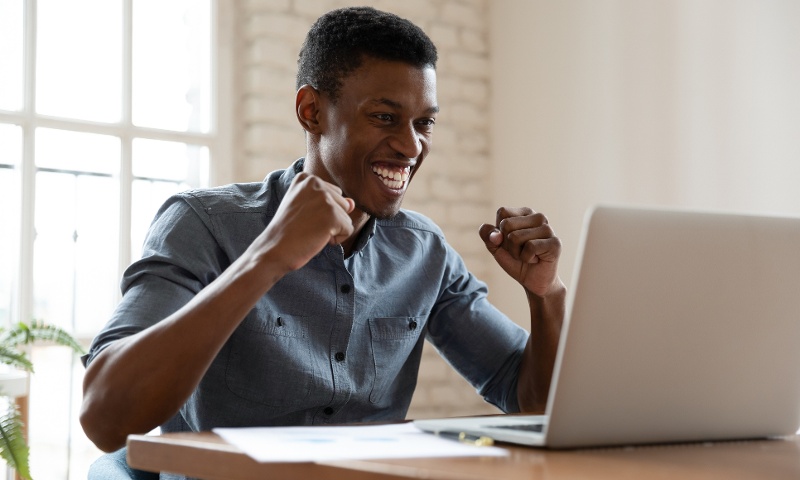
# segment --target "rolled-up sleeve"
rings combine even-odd
[[[133,335],[168,317],[188,302],[201,290],[218,276],[229,264],[228,258],[219,247],[210,228],[210,224],[200,211],[188,201],[186,196],[180,194],[170,198],[159,210],[149,230],[143,248],[142,258],[131,265],[125,272],[121,282],[122,298],[108,322],[93,341],[88,353],[81,358],[86,367],[106,347],[117,340]]]
[[[446,360],[489,402],[505,412],[518,412],[517,379],[523,353],[529,334],[488,302],[486,285],[468,272],[460,257],[448,245],[446,269],[439,298],[428,325],[428,338]]]

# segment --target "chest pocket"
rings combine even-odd
[[[313,387],[316,367],[311,355],[309,332],[305,317],[273,314],[267,318],[247,318],[230,338],[230,347],[226,369],[226,383],[231,392],[247,400],[266,405],[280,407],[301,405],[306,402]]]
[[[415,352],[414,348],[423,340],[424,317],[384,317],[384,318],[369,318],[369,328],[374,361],[375,379],[369,398],[371,403],[378,404],[387,398],[387,394],[395,390],[404,391],[415,387],[421,347]]]

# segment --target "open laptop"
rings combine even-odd
[[[794,434],[800,427],[800,218],[610,206],[592,208],[586,216],[545,415],[515,415],[419,420],[413,422],[424,431],[486,436],[499,441],[555,448],[565,448],[757,438]]]

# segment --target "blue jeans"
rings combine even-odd
[[[142,471],[129,467],[126,460],[126,447],[114,452],[102,456],[91,465],[88,474],[88,480],[159,480],[159,474],[157,473]]]

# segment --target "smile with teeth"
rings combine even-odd
[[[397,168],[383,165],[373,165],[372,170],[388,188],[395,189],[402,189],[406,187],[408,179],[410,175],[410,167]]]

